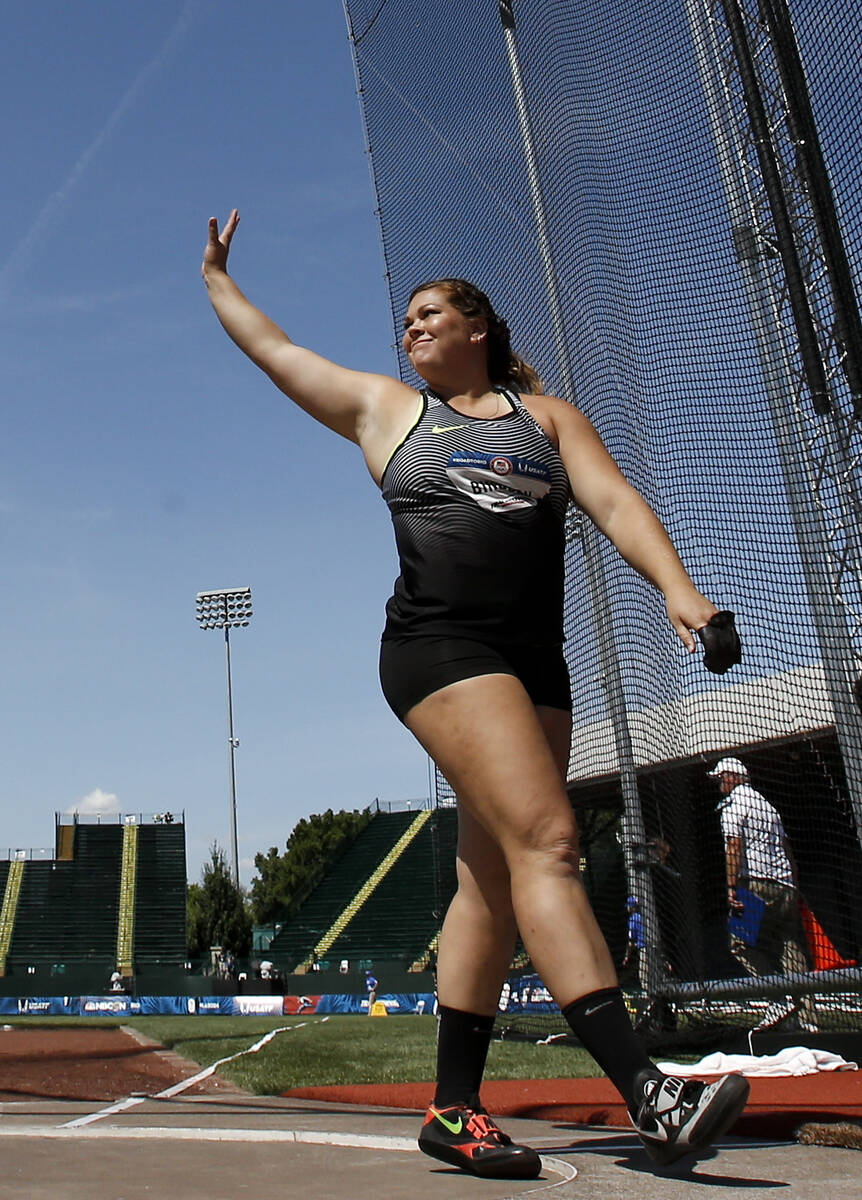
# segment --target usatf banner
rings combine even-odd
[[[105,996],[0,998],[0,1016],[66,1016],[123,1017],[153,1015],[195,1015],[272,1016],[318,1014],[368,1014],[368,1000],[366,995],[337,994],[333,995],[271,996],[151,996],[133,997],[118,995]],[[436,1013],[436,997],[431,993],[385,994],[376,998],[390,1015]]]

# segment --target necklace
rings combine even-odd
[[[504,397],[501,392],[495,389],[494,394],[495,402],[493,411],[489,414],[484,416],[476,412],[467,412],[452,405],[450,401],[443,401],[461,415],[478,420],[492,420],[504,414]],[[477,408],[483,405],[484,401],[489,398],[491,393],[486,393],[475,402]],[[443,398],[431,389],[427,389],[440,399]]]

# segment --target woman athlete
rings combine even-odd
[[[408,300],[402,344],[411,365],[427,386],[421,393],[394,378],[345,369],[298,345],[247,300],[227,273],[228,251],[240,218],[234,209],[221,232],[211,218],[202,271],[215,312],[229,336],[292,400],[318,421],[357,444],[392,513],[401,570],[388,611],[381,647],[381,685],[392,708],[436,763],[458,796],[457,891],[445,917],[438,950],[438,1087],[418,1141],[425,1153],[480,1176],[534,1178],[542,1168],[535,1150],[512,1143],[481,1107],[479,1092],[499,997],[519,932],[532,962],[574,1032],[620,1091],[648,1152],[662,1166],[702,1149],[733,1124],[746,1102],[749,1084],[737,1074],[708,1085],[660,1074],[633,1031],[609,952],[580,881],[577,825],[565,787],[572,725],[569,679],[562,651],[564,516],[570,494],[631,566],[663,593],[669,620],[689,653],[697,649],[694,634],[724,616],[695,588],[657,516],[625,479],[586,417],[563,399],[538,394],[539,378],[510,348],[508,330],[479,289],[459,279],[423,283]]]

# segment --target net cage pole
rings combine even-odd
[[[862,353],[862,330],[849,268],[808,94],[807,83],[785,0],[758,0],[757,37],[750,37],[740,0],[722,0],[722,9],[737,70],[736,75],[756,153],[751,162],[759,169],[765,206],[774,228],[774,244],[784,272],[784,290],[796,337],[802,382],[807,386],[815,416],[832,418],[819,423],[827,469],[844,484],[833,497],[841,512],[851,569],[860,577],[859,517],[862,512],[850,445],[856,420],[862,413],[860,357]],[[846,425],[837,392],[843,382],[849,392],[850,423]],[[781,142],[786,142],[790,155],[781,155]],[[829,372],[830,355],[838,359]]]
[[[862,667],[859,534],[861,513],[856,476],[860,455],[857,341],[858,314],[821,157],[808,146],[808,164],[800,176],[798,141],[804,123],[809,143],[814,132],[798,56],[784,45],[783,56],[794,68],[792,91],[787,63],[776,64],[775,23],[753,18],[754,45],[737,0],[686,0],[686,8],[747,302],[819,648],[857,834],[862,844],[862,737],[856,691]],[[811,214],[812,197],[819,197],[820,217]],[[829,246],[824,249],[821,233],[828,227]],[[780,26],[785,42],[790,17]],[[806,110],[794,118],[793,107]]]
[[[580,542],[599,658],[601,682],[613,731],[623,803],[622,824],[622,846],[627,883],[630,893],[637,897],[642,915],[645,946],[638,963],[640,984],[648,995],[661,990],[665,977],[664,956],[651,873],[641,869],[637,849],[646,845],[647,837],[643,820],[621,668],[610,615],[611,603],[602,560],[598,532],[582,514],[570,512],[567,524],[567,541]],[[566,396],[573,401],[577,394],[560,298],[560,291],[529,104],[518,50],[513,0],[497,0],[499,9],[533,213],[534,226],[544,281],[559,374]]]

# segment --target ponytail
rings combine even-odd
[[[512,366],[509,377],[516,386],[516,390],[522,393],[540,395],[544,393],[544,384],[537,371],[523,359],[512,351]]]
[[[504,385],[508,383],[513,383],[518,391],[529,394],[542,394],[543,385],[537,371],[514,351],[511,346],[508,324],[491,309],[491,316],[484,314],[488,322],[488,373],[492,383]]]

